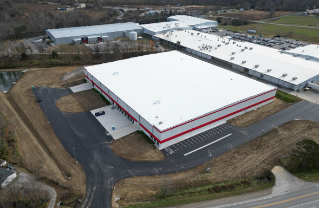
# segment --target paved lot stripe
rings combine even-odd
[[[229,134],[217,140],[203,146],[192,151],[185,154],[183,155],[186,156],[197,151],[206,147],[219,141],[223,139],[232,135],[232,134],[233,133]]]

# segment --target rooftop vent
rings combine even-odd
[[[161,102],[161,100],[158,100],[154,101],[154,104],[160,104]]]
[[[246,49],[248,49],[247,45],[245,48]]]
[[[295,57],[296,57],[299,55],[297,54],[292,55]]]
[[[211,52],[211,50],[208,51]]]
[[[114,72],[113,75],[118,75],[120,73],[118,72]]]
[[[272,71],[272,69],[267,69],[267,73],[268,72]]]
[[[218,47],[222,46],[220,45],[219,43]]]
[[[246,50],[245,49],[241,49],[242,52]]]
[[[159,124],[163,124],[163,121],[160,121]]]
[[[298,78],[296,77],[291,78],[294,80],[295,80]]]
[[[243,64],[247,62],[246,61],[242,61]]]
[[[250,47],[250,50],[254,49],[252,48],[254,47]]]
[[[286,77],[287,75],[287,73],[285,73],[281,76]]]
[[[231,57],[231,61],[232,60],[236,57]]]
[[[236,54],[234,53],[236,52],[232,52],[232,55]]]
[[[234,40],[233,44],[237,43],[235,42]]]
[[[309,60],[310,58],[311,57],[306,57],[306,60]]]
[[[258,63],[256,66],[255,64],[255,68],[258,68],[259,67]]]

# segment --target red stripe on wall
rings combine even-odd
[[[264,100],[254,104],[241,109],[221,117],[198,126],[178,134],[161,141],[145,127],[140,123],[139,123],[142,128],[147,132],[157,141],[161,144],[166,142],[190,132],[198,129],[216,122],[248,109],[261,104],[268,101],[275,98],[271,97]],[[192,120],[161,132],[154,125],[153,127],[158,131],[161,133],[180,126],[191,122],[212,114],[223,110],[236,105],[247,101],[260,96],[276,90],[276,89],[264,93],[256,96],[246,100],[224,108],[211,113]],[[124,111],[137,122],[140,122],[136,119],[130,114],[121,106],[113,99],[103,90],[97,85],[87,76],[86,75],[84,76],[88,79],[99,89],[108,97],[115,103]]]
[[[158,143],[164,143],[177,137],[181,136],[190,132],[198,129],[208,125],[216,122],[233,115],[245,110],[253,107],[268,101],[272,99],[274,99],[274,97],[271,97],[269,98],[254,104],[246,107],[242,109],[236,111],[221,117],[206,123],[193,128],[178,134],[161,141]]]
[[[163,133],[170,130],[181,126],[191,122],[202,118],[210,115],[221,111],[234,106],[242,103],[255,98],[263,95],[278,89],[274,89],[272,90],[271,90],[262,94],[258,95],[253,97],[240,102],[236,103],[232,105],[219,110],[217,110],[213,112],[206,115],[201,116],[197,118],[191,120],[178,125],[165,130],[161,131],[160,130],[156,128],[156,130],[160,132],[161,133]]]

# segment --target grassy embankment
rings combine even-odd
[[[19,146],[16,134],[14,128],[14,127],[11,122],[3,111],[0,111],[0,158],[6,160],[11,163],[16,164],[23,164],[23,158],[21,153],[19,149]]]
[[[159,207],[172,206],[191,203],[207,200],[211,200],[216,199],[238,195],[245,193],[250,193],[262,190],[269,188],[273,186],[275,181],[272,177],[271,180],[267,182],[252,182],[244,180],[227,182],[223,182],[215,184],[210,184],[202,186],[182,189],[178,191],[172,192],[164,190],[154,196],[155,200],[150,201],[150,203],[136,204],[126,206],[124,207],[131,208],[146,208]]]

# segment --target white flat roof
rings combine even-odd
[[[319,67],[318,63],[302,59],[286,54],[281,54],[280,50],[247,42],[241,42],[237,40],[229,40],[228,38],[223,38],[219,36],[192,30],[182,31],[174,31],[169,35],[159,34],[154,36],[176,43],[178,40],[182,46],[195,50],[200,52],[240,66],[254,70],[293,84],[297,85],[319,74]],[[201,45],[207,45],[212,46],[212,49],[204,50],[200,50]],[[297,77],[297,79],[293,81],[292,77]],[[231,52],[236,52],[233,56]],[[243,65],[242,61],[247,61]],[[283,77],[283,76],[286,72],[287,76]],[[254,67],[259,64],[258,68]],[[266,71],[271,68],[270,72]],[[242,49],[246,49],[243,52]],[[234,56],[234,59],[230,58]],[[235,44],[232,43],[235,41]],[[252,50],[248,49],[252,48]]]
[[[185,23],[186,25],[197,26],[204,24],[209,24],[213,27],[218,25],[217,21],[210,20],[201,18],[193,17],[194,16],[180,15],[174,15],[176,16],[172,16],[168,17],[168,20],[171,19]]]
[[[300,47],[286,51],[284,52],[292,55],[297,54],[303,57],[310,57],[310,59],[315,59],[313,60],[319,61],[319,45],[311,44],[306,46]]]
[[[165,30],[174,28],[177,29],[182,28],[186,29],[187,28],[192,29],[191,27],[182,22],[178,21],[172,21],[168,22],[162,22],[158,23],[144,24],[139,26],[143,28],[144,28],[156,33],[157,32],[165,31]],[[176,25],[177,23],[178,25],[178,26]]]
[[[202,61],[177,51],[171,51],[155,54],[142,56],[103,64],[86,67],[87,71],[91,74],[146,120],[161,130],[164,130],[231,104],[276,88],[259,82]],[[112,75],[117,71],[119,75]],[[154,104],[159,99],[160,103]],[[158,123],[163,120],[163,124]]]

